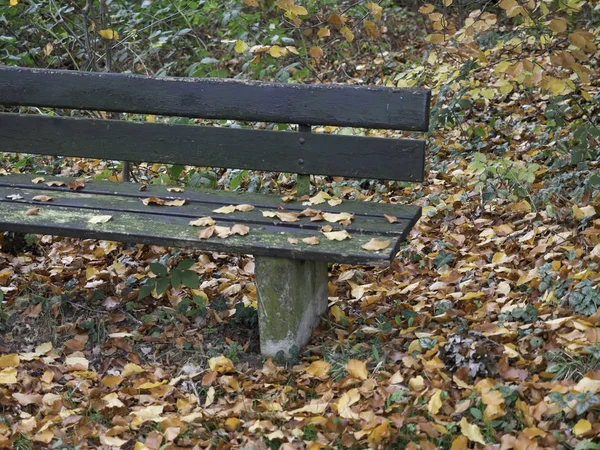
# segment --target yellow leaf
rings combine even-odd
[[[330,32],[329,27],[325,26],[327,27],[321,27],[318,32],[317,35],[317,36],[321,38],[328,37],[330,36]]]
[[[239,426],[240,426],[241,422],[238,418],[233,417],[229,417],[225,422],[224,427],[226,431],[231,432],[235,431]]]
[[[12,7],[16,6],[18,4],[18,0],[10,0],[9,2],[9,6]]]
[[[118,397],[118,393],[114,392],[103,397],[102,400],[105,405],[110,408],[118,408],[123,407],[125,406],[119,398]]]
[[[16,368],[12,367],[11,367],[1,370],[0,373],[0,385],[5,384],[13,384],[17,383],[17,373]]]
[[[168,201],[167,201],[163,204],[166,206],[178,207],[182,206],[186,203],[186,199],[176,199]]]
[[[461,428],[461,433],[465,436],[471,441],[479,443],[485,446],[486,444],[484,440],[480,430],[478,426],[473,424],[470,424],[464,416],[459,423]]]
[[[580,419],[577,423],[573,428],[573,433],[577,436],[579,436],[591,431],[592,427],[590,422],[588,420],[584,419]]]
[[[243,0],[244,3],[249,6],[254,7],[255,7],[259,6],[257,0]]]
[[[585,218],[589,218],[594,216],[596,213],[596,211],[594,207],[590,205],[581,208],[574,204],[572,208],[575,219],[580,220],[585,217]]]
[[[362,380],[366,380],[368,376],[368,372],[367,370],[366,363],[355,359],[350,359],[347,364],[347,368],[349,375],[355,378]]]
[[[123,380],[124,379],[120,376],[105,376],[101,381],[102,385],[103,385],[109,388],[115,387],[119,385]]]
[[[373,16],[376,20],[381,20],[382,16],[383,8],[378,4],[374,2],[368,2],[365,6],[369,9]]]
[[[0,369],[2,369],[10,367],[17,367],[20,363],[20,359],[18,355],[19,354],[6,354],[8,355],[0,356]]]
[[[279,57],[283,56],[281,47],[277,45],[273,45],[269,50],[269,54],[275,58],[279,58]]]
[[[422,390],[425,386],[424,382],[424,378],[420,375],[417,376],[412,378],[411,378],[408,383],[411,390],[418,391]]]
[[[248,48],[248,44],[241,40],[237,40],[235,44],[235,45],[234,49],[236,53],[244,53]]]
[[[380,35],[379,29],[375,23],[375,22],[369,20],[365,20],[364,23],[365,28],[367,32],[371,37],[378,38]]]
[[[236,211],[244,212],[248,212],[254,209],[255,208],[253,205],[247,204],[239,204],[241,205],[236,205],[235,210],[236,208]]]
[[[450,6],[453,2],[453,0],[443,0],[444,7],[445,6]]]
[[[298,15],[307,15],[308,13],[308,11],[303,6],[297,5],[290,5],[289,10],[290,11],[295,14]]]
[[[442,402],[441,397],[442,391],[438,389],[432,396],[429,401],[428,404],[428,410],[431,415],[435,415],[438,413],[442,406]]]
[[[236,207],[233,205],[227,205],[229,206],[224,206],[214,210],[212,212],[219,214],[230,214],[236,211]]]
[[[108,215],[98,215],[91,217],[88,221],[89,223],[94,224],[101,224],[106,223],[112,219],[112,216]]]
[[[330,312],[335,318],[338,323],[343,320],[347,318],[343,310],[337,305],[333,305],[330,309]]]
[[[330,240],[341,241],[347,239],[351,239],[351,235],[345,230],[340,230],[342,231],[338,231],[324,232],[322,233]]]
[[[354,39],[354,35],[350,28],[346,26],[342,26],[340,29],[340,32],[348,42],[352,42]]]
[[[313,58],[318,59],[322,58],[324,54],[322,49],[320,47],[314,46],[310,48],[310,54]]]
[[[326,377],[331,367],[331,365],[325,361],[321,360],[313,361],[307,368],[305,372],[314,377]]]
[[[124,378],[144,372],[144,369],[138,365],[133,363],[127,363],[123,368],[121,375]]]
[[[228,358],[222,355],[209,359],[209,365],[210,369],[216,372],[223,373],[233,371],[236,369],[232,361]]]
[[[429,35],[427,39],[433,44],[440,44],[444,42],[444,35],[439,33],[436,33]]]
[[[342,221],[348,221],[353,219],[354,215],[349,213],[343,212],[341,213],[324,213],[323,216],[324,220],[331,223],[334,223]]]
[[[119,36],[117,32],[111,29],[105,29],[103,30],[99,30],[98,33],[103,39],[108,40],[118,40]]]
[[[361,246],[361,248],[362,248],[369,251],[377,251],[385,249],[389,247],[392,241],[388,240],[381,241],[375,238],[372,238],[369,242]]]
[[[357,388],[353,388],[343,394],[338,401],[337,404],[338,413],[341,417],[355,420],[359,418],[358,414],[357,414],[350,409],[350,406],[356,403],[360,400],[360,394]]]
[[[427,15],[434,11],[434,7],[432,4],[428,3],[419,8],[419,12],[423,14],[427,14]]]

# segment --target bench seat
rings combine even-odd
[[[41,176],[19,175],[0,176],[0,200],[2,207],[0,218],[0,229],[17,232],[62,235],[74,237],[192,248],[200,250],[306,260],[367,265],[379,265],[387,263],[394,257],[401,243],[420,216],[421,207],[356,201],[344,201],[335,207],[326,203],[308,205],[296,200],[286,203],[279,196],[251,193],[186,188],[184,192],[169,192],[166,186],[148,185],[140,192],[140,185],[88,179],[82,189],[70,190],[66,184],[74,179],[44,176],[44,181],[34,184],[32,180]],[[278,217],[263,217],[263,211],[298,213],[308,208],[329,213],[347,212],[355,216],[348,226],[321,221],[311,221],[309,217],[300,217],[297,222],[282,222]],[[251,231],[245,236],[233,235],[223,239],[214,235],[208,239],[200,239],[198,233],[203,227],[191,227],[188,222],[203,217],[212,217],[218,226],[230,227],[236,224],[247,225]],[[346,229],[352,238],[340,241],[328,240],[320,229],[329,224],[335,231]],[[247,212],[236,211],[227,215],[213,212],[221,206],[250,204],[255,208]],[[373,238],[391,241],[388,248],[378,251],[365,250],[361,247]],[[162,200],[185,199],[183,206],[167,206],[141,202],[152,196]],[[89,223],[90,217],[109,214],[112,218],[106,223]],[[307,245],[301,239],[318,236],[319,245]],[[32,200],[37,196],[52,197],[51,201],[43,202]],[[47,186],[49,181],[64,181],[65,186]],[[398,221],[390,224],[383,214],[396,217]],[[37,215],[26,215],[31,208],[40,208]],[[289,243],[288,238],[297,239],[299,243]]]

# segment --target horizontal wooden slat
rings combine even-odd
[[[353,233],[352,239],[343,241],[329,241],[318,231],[276,226],[250,226],[250,233],[245,236],[232,236],[225,239],[214,237],[204,241],[198,238],[198,229],[188,225],[189,219],[184,217],[148,214],[105,209],[99,210],[74,208],[43,203],[35,204],[39,209],[38,215],[27,215],[26,211],[31,208],[32,204],[1,199],[0,206],[2,213],[0,217],[0,229],[7,231],[58,235],[90,239],[99,239],[177,247],[187,247],[207,251],[249,254],[297,259],[370,265],[379,265],[385,263],[394,257],[400,242],[400,238],[394,238],[394,244],[384,250],[377,252],[368,251],[360,248],[375,236],[371,234]],[[301,243],[295,244],[289,243],[288,238],[300,239],[317,236],[320,242],[317,246]],[[93,224],[88,221],[95,215],[111,215],[112,219],[104,224]],[[387,235],[380,239],[391,239]]]
[[[276,225],[285,228],[299,228],[307,230],[317,230],[328,224],[327,220],[312,221],[307,217],[301,217],[297,222],[282,222],[277,218],[271,218],[263,216],[263,211],[270,212],[277,212],[279,208],[256,205],[254,210],[246,212],[236,211],[229,214],[221,214],[213,212],[222,206],[228,206],[228,203],[214,204],[209,204],[188,199],[185,193],[177,194],[177,199],[186,199],[186,203],[182,206],[174,207],[153,204],[145,205],[142,198],[121,195],[117,193],[103,194],[94,193],[88,189],[74,191],[64,189],[60,191],[40,188],[35,184],[36,188],[17,188],[0,186],[0,202],[5,201],[23,203],[29,203],[31,207],[38,207],[40,203],[32,199],[39,195],[51,197],[53,206],[60,206],[73,208],[141,213],[151,216],[159,215],[186,218],[188,221],[202,217],[211,217],[225,225],[230,226],[236,223],[243,223],[250,226],[263,226]],[[379,217],[356,215],[349,226],[343,227],[337,223],[328,223],[337,229],[345,229],[352,234],[360,233],[389,236],[403,238],[409,229],[413,219],[401,219],[391,225],[383,216]],[[11,199],[16,193],[21,198]],[[166,195],[162,200],[169,201]],[[319,210],[318,205],[311,209]]]
[[[133,161],[156,162],[196,166],[264,170],[268,171],[410,181],[423,181],[425,141],[286,132],[180,125],[85,119],[75,119],[34,115],[0,114],[0,151]]]
[[[22,105],[139,113],[192,117],[316,125],[328,125],[422,131],[428,131],[430,90],[415,88],[396,88],[324,84],[318,85],[285,84],[223,79],[152,77],[135,75],[22,68],[0,66],[0,105]]]
[[[309,206],[300,201],[283,202],[280,196],[239,191],[227,191],[211,189],[185,188],[183,193],[168,192],[169,186],[155,185],[142,185],[134,183],[121,183],[104,180],[86,179],[85,188],[79,192],[91,194],[100,194],[126,196],[141,199],[146,198],[152,195],[160,198],[177,197],[183,197],[190,201],[215,209],[222,205],[235,205],[247,203],[254,205],[258,208],[284,209],[292,211],[301,211]],[[399,218],[414,221],[420,217],[421,210],[419,206],[363,201],[354,201],[344,200],[340,205],[332,206],[326,203],[310,206],[325,212],[351,212],[357,216],[369,216],[383,219],[383,213]],[[0,186],[18,188],[47,190],[51,192],[59,192],[69,190],[66,186],[56,186],[50,187],[46,183],[53,181],[61,181],[67,183],[76,179],[71,177],[42,176],[44,181],[36,184],[32,183],[33,179],[40,178],[40,175],[18,174],[12,174],[8,176],[0,176]]]

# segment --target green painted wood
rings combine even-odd
[[[47,203],[36,205],[39,209],[38,215],[27,215],[26,211],[32,207],[29,203],[3,201],[1,204],[0,229],[25,233],[48,234],[88,239],[96,239],[149,244],[227,253],[238,253],[294,259],[369,265],[379,265],[387,263],[395,255],[400,239],[394,245],[383,251],[374,253],[360,248],[374,236],[357,233],[353,235],[351,240],[339,241],[330,241],[316,231],[269,226],[253,226],[247,236],[234,236],[224,239],[213,237],[207,240],[198,239],[198,228],[189,226],[187,218],[159,215],[152,215],[114,210],[88,210],[58,206]],[[287,238],[299,239],[316,236],[320,239],[319,245],[291,244]],[[104,224],[93,224],[88,221],[96,215],[111,215],[112,219]]]
[[[155,114],[214,119],[229,119],[283,123],[300,123],[312,125],[329,125],[423,131],[428,131],[429,117],[430,90],[426,89],[323,84],[317,85],[284,84],[225,79],[154,77],[124,74],[95,73],[0,66],[0,104],[37,106]]]
[[[193,201],[188,201],[185,193],[176,194],[176,199],[185,199],[187,203],[181,206],[149,205],[142,204],[142,198],[122,196],[115,194],[96,194],[85,189],[76,191],[68,190],[59,191],[40,188],[17,188],[0,186],[0,202],[11,202],[28,203],[35,208],[39,203],[32,199],[39,195],[51,197],[53,206],[60,206],[78,209],[86,209],[133,212],[151,215],[160,215],[181,217],[191,220],[203,217],[211,217],[219,222],[223,226],[230,226],[236,223],[242,223],[250,226],[259,225],[274,225],[286,228],[299,228],[309,230],[317,230],[329,224],[336,229],[346,229],[351,233],[361,233],[404,238],[412,226],[412,220],[403,219],[391,225],[384,217],[363,216],[357,215],[349,226],[344,227],[337,223],[329,223],[323,220],[319,221],[312,221],[306,217],[302,217],[298,222],[283,222],[277,218],[263,217],[262,211],[276,212],[280,209],[276,207],[265,208],[258,206],[254,210],[246,212],[237,211],[229,214],[221,214],[213,212],[217,209],[228,204],[209,204]],[[167,201],[174,195],[170,193],[169,197],[160,198]]]
[[[157,162],[195,166],[246,169],[392,180],[419,181],[423,179],[425,141],[316,134],[271,131],[197,126],[54,117],[35,115],[0,114],[0,139],[4,151],[24,153],[133,161]]]
[[[310,195],[310,175],[297,174],[297,196],[300,197],[306,195]],[[299,133],[312,133],[311,125],[306,125],[300,124],[298,128]],[[305,158],[301,151],[298,155],[299,158]]]
[[[172,193],[168,191],[169,186],[153,185],[143,185],[143,192],[140,184],[113,182],[111,181],[87,179],[83,193],[113,194],[141,199],[154,195],[161,198],[185,196],[188,200],[211,205],[235,205],[247,203],[254,205],[258,208],[284,208],[291,211],[301,211],[308,207],[297,201],[285,203],[281,200],[281,196],[237,191],[232,192],[212,189],[203,189],[185,188],[184,193]],[[315,205],[310,207],[327,212],[340,212],[349,211],[358,216],[362,215],[383,218],[383,213],[403,219],[414,220],[420,218],[421,208],[417,206],[361,201],[354,201],[344,200],[340,205],[331,206],[326,203]],[[60,177],[41,175],[45,182],[37,184],[32,184],[32,179],[40,177],[40,175],[18,174],[12,174],[8,176],[0,176],[0,186],[21,187],[29,189],[41,189],[58,192],[69,190],[65,187],[49,187],[45,183],[50,181],[62,181],[66,183],[76,179],[71,177]]]

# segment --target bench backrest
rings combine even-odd
[[[0,66],[0,105],[29,106],[92,110],[200,118],[299,124],[304,126],[317,125],[420,131],[428,130],[430,93],[428,89],[375,87],[344,85],[308,85],[256,82],[227,79],[181,78],[23,68]],[[423,177],[425,144],[424,140],[379,138],[203,126],[175,125],[156,123],[13,114],[1,113],[0,118],[0,151],[133,161],[155,162],[200,166],[408,181],[421,181]]]

